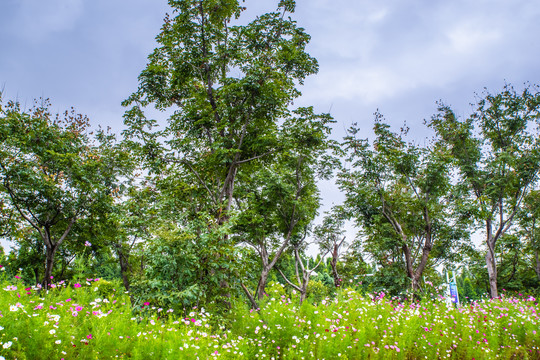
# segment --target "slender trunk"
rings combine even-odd
[[[537,249],[535,252],[536,263],[536,267],[535,270],[537,274],[538,279],[540,282],[540,263],[539,252]]]
[[[119,244],[115,244],[117,255],[118,256],[121,273],[123,284],[127,292],[128,291],[130,290],[130,286],[129,277],[128,278],[130,267],[128,257],[130,255],[125,255],[124,252]]]
[[[253,296],[248,289],[243,283],[240,283],[240,284],[246,295],[250,301],[252,305],[252,309],[257,310],[259,310],[259,307]]]
[[[486,221],[486,240],[487,250],[485,258],[486,260],[486,265],[488,273],[488,277],[490,293],[491,298],[498,298],[497,279],[497,268],[495,258],[495,244],[496,240],[493,236],[492,220],[488,219]]]
[[[121,272],[122,279],[124,287],[125,287],[126,291],[130,291],[129,271],[129,264],[126,264],[126,262],[121,260],[120,262]]]
[[[403,242],[402,249],[404,254],[406,267],[407,275],[411,281],[411,285],[413,293],[419,290],[419,285],[418,278],[414,272],[412,255],[409,247],[406,245],[405,240],[406,238],[404,234],[403,237]]]
[[[307,297],[307,289],[309,282],[309,274],[304,273],[303,277],[301,290],[300,303],[301,305],[305,300]]]
[[[34,270],[35,280],[36,286],[40,283],[39,278],[39,269],[36,267],[34,267],[33,272]]]
[[[337,271],[338,251],[338,244],[334,244],[334,247],[332,255],[331,265],[335,288],[340,286],[340,279]]]
[[[45,270],[44,277],[42,282],[42,286],[45,290],[49,288],[51,283],[52,283],[52,274],[54,263],[54,258],[57,248],[56,244],[51,247],[46,245],[46,251]]]
[[[412,283],[413,291],[420,291],[420,279],[421,279],[429,258],[430,251],[432,250],[431,236],[428,232],[422,251],[422,255],[417,267],[411,279]]]
[[[259,301],[263,299],[265,292],[265,288],[270,272],[270,268],[266,266],[262,269],[261,273],[257,288],[257,292],[256,296]]]
[[[489,280],[490,294],[491,298],[498,298],[497,279],[497,271],[494,254],[494,244],[488,240],[487,243],[488,249],[486,253],[486,262]]]

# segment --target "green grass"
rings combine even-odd
[[[7,359],[99,359],[122,358],[145,359],[211,359],[216,358],[245,359],[456,359],[540,359],[540,325],[537,300],[531,297],[504,298],[491,301],[483,301],[456,309],[441,299],[414,303],[388,299],[383,296],[363,296],[350,289],[339,290],[335,298],[326,298],[317,305],[306,303],[299,305],[295,295],[290,298],[278,284],[269,289],[269,296],[258,313],[240,305],[231,314],[227,328],[212,320],[212,316],[201,309],[194,309],[186,314],[176,314],[166,309],[156,309],[150,304],[134,311],[131,307],[128,295],[102,281],[88,281],[80,287],[64,283],[46,293],[24,288],[20,282],[3,280],[0,291],[0,355]]]

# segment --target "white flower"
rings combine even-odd
[[[14,312],[18,310],[18,307],[13,305],[10,305],[10,311]]]
[[[57,340],[56,339],[55,344],[61,344],[61,340],[59,340],[61,339]]]
[[[54,329],[52,329],[48,332],[52,335],[56,333],[56,330]]]
[[[5,343],[4,342],[3,347],[5,349],[9,349],[7,348],[11,347],[12,343],[13,342],[9,341]]]

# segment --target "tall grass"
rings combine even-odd
[[[156,308],[147,302],[142,307],[132,308],[127,294],[112,287],[110,283],[90,279],[80,284],[59,283],[47,292],[26,287],[17,279],[1,281],[0,298],[0,354],[6,359],[99,359],[122,358],[145,359],[210,359],[214,358],[251,359],[261,358],[270,359],[473,359],[540,359],[540,325],[537,300],[531,297],[512,297],[481,301],[456,309],[441,297],[419,302],[403,302],[396,299],[387,299],[383,293],[365,297],[350,289],[340,290],[334,298],[325,298],[318,304],[305,303],[300,306],[295,295],[289,296],[278,284],[269,288],[269,295],[258,312],[239,305],[232,312],[227,326],[216,322],[204,309],[188,309],[185,314],[176,314],[170,310]]]

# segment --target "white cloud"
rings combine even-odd
[[[466,24],[461,24],[449,30],[447,34],[454,53],[461,54],[468,54],[475,53],[496,44],[501,38],[501,34],[495,29],[488,27],[480,26],[476,23],[464,23]]]
[[[339,98],[377,105],[388,99],[421,89],[439,90],[475,79],[480,83],[479,89],[495,77],[505,77],[520,70],[519,61],[527,61],[516,57],[521,39],[530,37],[523,30],[539,29],[533,17],[511,15],[507,6],[501,4],[497,7],[486,8],[485,4],[462,2],[438,2],[418,4],[410,6],[391,1],[375,4],[351,4],[346,12],[335,10],[327,1],[319,0],[315,2],[330,16],[309,21],[319,26],[309,25],[313,30],[313,54],[320,60],[321,71],[304,90],[305,95],[317,100]],[[532,11],[519,5],[518,13]]]

